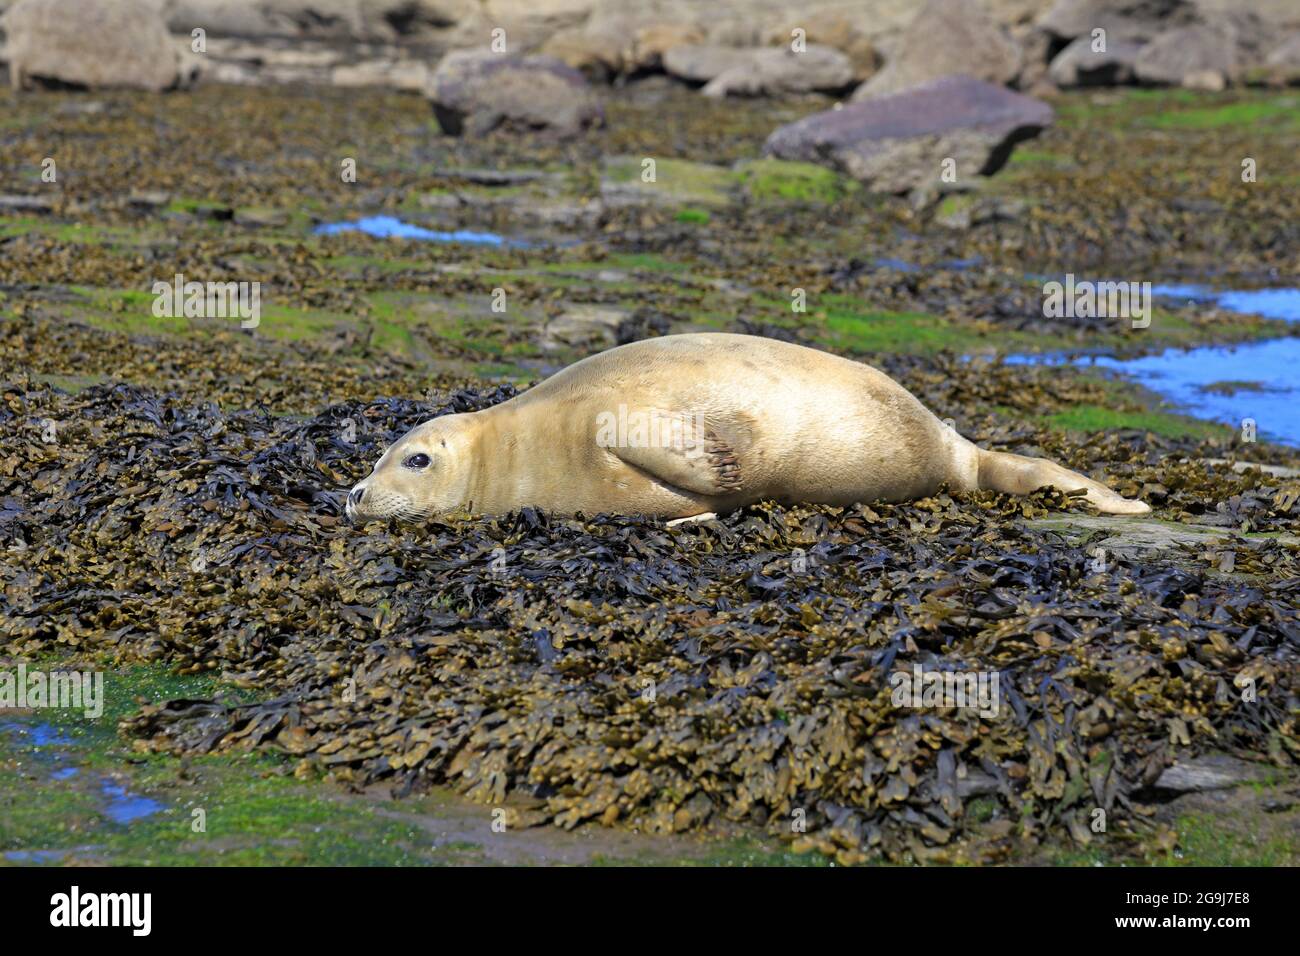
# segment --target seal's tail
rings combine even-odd
[[[1043,487],[1052,487],[1065,492],[1086,490],[1086,499],[1103,513],[1125,515],[1142,515],[1150,513],[1151,507],[1144,502],[1125,498],[1104,485],[1046,459],[1034,458],[983,449],[979,449],[978,488],[1014,494],[1026,494]]]

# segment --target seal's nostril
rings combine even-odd
[[[364,488],[359,487],[352,490],[349,495],[349,502],[354,506],[359,505],[364,497],[365,492]]]

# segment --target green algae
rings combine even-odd
[[[739,164],[736,173],[739,183],[752,199],[760,201],[778,200],[811,203],[827,203],[834,202],[861,189],[857,182],[825,167],[810,163],[765,158]]]
[[[1095,432],[1113,429],[1136,429],[1170,437],[1223,437],[1231,433],[1233,429],[1187,416],[1155,411],[1122,411],[1114,408],[1083,404],[1075,406],[1043,417],[1043,421],[1052,427],[1079,432]]]

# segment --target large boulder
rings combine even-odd
[[[1133,81],[1137,57],[1142,48],[1141,44],[1121,39],[1108,39],[1103,48],[1089,36],[1081,36],[1072,41],[1052,60],[1048,73],[1052,83],[1061,88],[1125,84]]]
[[[557,59],[546,56],[523,57],[471,50],[449,52],[440,62],[424,89],[443,131],[452,135],[483,135],[499,127],[545,131],[559,135],[572,135],[603,122],[603,108],[581,73]]]
[[[985,12],[977,0],[929,0],[906,28],[892,56],[887,57],[885,67],[857,90],[852,99],[859,100],[894,93],[948,75],[958,73],[996,84],[1008,84],[1019,75],[1022,61],[1021,49]]]
[[[7,36],[4,58],[8,61],[12,86],[20,88],[31,80],[89,88],[124,87],[160,91],[177,86],[184,77],[183,61],[170,36],[156,0],[29,0],[18,0],[5,13],[1,25]]]
[[[1234,34],[1212,26],[1198,24],[1164,31],[1140,50],[1134,65],[1136,76],[1143,83],[1173,85],[1202,85],[1206,74],[1219,76],[1224,81],[1234,79],[1238,70],[1237,40]]]
[[[948,158],[954,161],[957,178],[991,174],[1003,165],[1015,143],[1036,134],[1052,121],[1053,113],[1047,103],[968,76],[949,76],[900,93],[852,103],[812,115],[776,129],[765,142],[764,153],[783,159],[820,163],[854,177],[875,191],[897,193],[939,184]]]

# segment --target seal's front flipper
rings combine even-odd
[[[733,442],[722,437],[723,430],[699,416],[660,411],[635,409],[626,412],[625,421],[619,421],[616,433],[597,434],[598,443],[625,463],[642,470],[661,482],[701,495],[720,496],[735,493],[742,487],[741,465]]]

